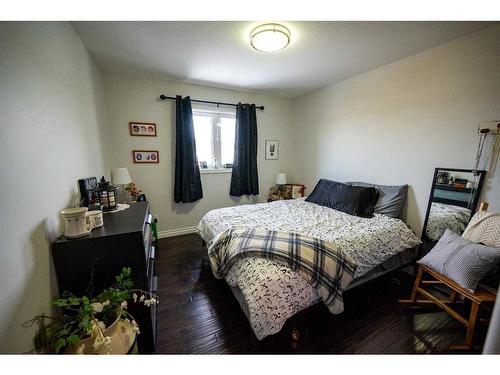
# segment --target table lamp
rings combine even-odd
[[[120,203],[127,203],[125,197],[125,185],[127,185],[131,182],[131,178],[127,168],[121,167],[115,169],[112,174],[112,180],[114,185],[120,186],[120,200],[119,198]]]
[[[287,184],[286,175],[285,173],[279,173],[276,178],[275,183],[277,185],[283,185]]]

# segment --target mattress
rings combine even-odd
[[[426,227],[426,236],[433,241],[438,241],[444,233],[446,229],[450,229],[458,234],[462,234],[467,226],[471,216],[471,210],[466,208],[457,206],[434,202],[432,202]]]
[[[353,284],[362,279],[367,277],[369,272],[406,249],[413,248],[420,243],[414,234],[401,220],[375,214],[373,218],[363,218],[351,215],[326,207],[307,202],[303,199],[277,201],[269,203],[231,207],[214,210],[206,214],[198,225],[199,234],[209,246],[215,237],[227,229],[237,227],[265,228],[271,230],[297,232],[336,243],[356,263],[357,267]],[[257,338],[261,339],[280,330],[288,318],[300,311],[316,303],[320,300],[316,291],[297,273],[287,267],[265,259],[255,258],[243,258],[234,265],[226,277],[226,281],[231,287],[239,289],[245,303],[241,306],[247,315]]]

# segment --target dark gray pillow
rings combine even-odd
[[[400,218],[407,193],[408,185],[394,186],[380,185],[362,182],[347,182],[348,185],[367,187],[373,187],[379,191],[379,198],[374,208],[374,213],[382,214],[394,218]]]
[[[429,253],[417,262],[446,276],[457,283],[464,288],[474,292],[479,282],[493,267],[500,262],[500,249],[487,246],[470,241],[447,229],[439,241]]]
[[[373,215],[374,206],[378,199],[378,191],[372,187],[365,187],[353,186],[325,179],[320,179],[312,192],[306,199],[306,201],[341,211],[355,216],[371,218]]]

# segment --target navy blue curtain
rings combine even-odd
[[[256,108],[254,104],[244,104],[238,103],[236,110],[236,120],[235,139],[234,158],[231,181],[230,192],[230,196],[255,195],[259,194],[259,190],[257,166],[257,131]]]
[[[189,96],[183,99],[179,94],[176,98],[176,146],[174,200],[177,203],[181,202],[185,203],[197,201],[203,197],[200,173],[197,157],[191,102]]]

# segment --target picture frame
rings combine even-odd
[[[133,150],[132,153],[133,158],[133,162],[137,164],[155,164],[159,163],[159,151],[157,150]]]
[[[277,140],[266,140],[265,143],[265,159],[268,160],[278,160],[279,158],[279,141]]]
[[[138,122],[129,122],[129,130],[130,136],[144,136],[155,137],[157,136],[156,123]]]

